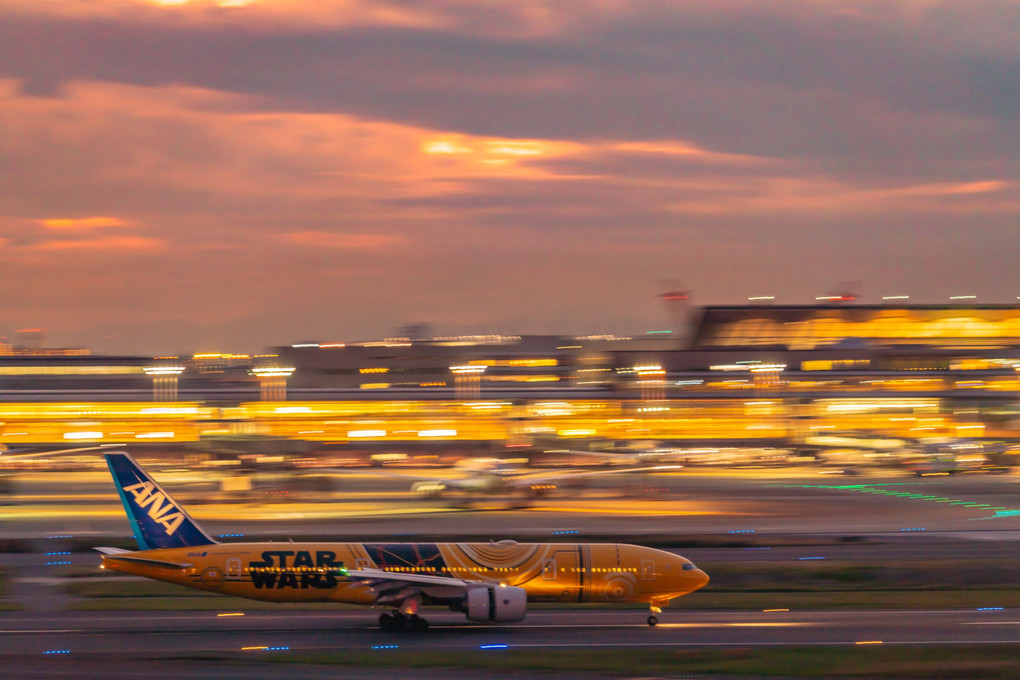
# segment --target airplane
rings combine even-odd
[[[105,444],[93,446],[41,451],[26,451],[19,449],[10,449],[6,445],[0,444],[0,456],[4,455],[8,456],[5,460],[13,462],[14,461],[35,458],[43,458],[55,455],[87,452],[102,449],[120,447],[126,446],[123,444]]]
[[[443,606],[464,614],[468,621],[506,623],[524,620],[529,602],[648,603],[648,626],[656,626],[660,611],[674,599],[704,587],[710,578],[685,557],[648,547],[623,544],[523,543],[505,540],[487,543],[297,543],[291,542],[221,543],[213,539],[128,453],[104,454],[117,490],[130,521],[138,551],[99,546],[103,568],[221,594],[274,602],[334,602],[385,608],[378,618],[379,627],[388,631],[427,630],[428,621],[418,613],[425,606]]]
[[[597,476],[650,472],[680,469],[680,465],[668,465],[596,470],[563,470],[556,472],[521,471],[513,462],[492,458],[469,458],[458,462],[457,466],[462,476],[442,479],[434,478],[424,479],[415,476],[392,473],[386,475],[416,479],[411,488],[412,492],[425,496],[436,497],[456,493],[467,495],[517,495],[527,499],[547,495],[557,488],[559,482],[577,480]]]

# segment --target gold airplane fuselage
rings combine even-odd
[[[372,605],[376,597],[369,579],[346,573],[366,571],[439,577],[492,585],[518,586],[526,590],[528,602],[573,602],[648,603],[655,607],[705,586],[709,577],[684,557],[652,548],[623,544],[521,543],[502,541],[493,543],[227,543],[196,547],[151,550],[103,556],[103,568],[232,596],[276,602],[332,602]],[[438,584],[429,587],[435,601],[442,601],[443,586]]]

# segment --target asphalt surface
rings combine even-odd
[[[69,551],[71,541],[95,545],[129,536],[128,524],[107,476],[95,472],[76,475],[30,475],[18,480],[23,495],[6,498],[0,508],[0,539],[28,540],[31,553],[0,553],[0,564],[11,576],[7,601],[22,606],[22,611],[0,613],[0,678],[75,677],[82,680],[156,675],[193,678],[262,677],[263,657],[293,651],[355,650],[394,655],[417,649],[477,650],[483,645],[508,645],[511,649],[662,648],[879,643],[948,645],[1020,643],[1020,610],[780,612],[685,612],[682,599],[650,629],[642,609],[532,610],[521,624],[477,625],[452,612],[427,613],[433,628],[423,634],[402,635],[378,631],[373,610],[244,612],[244,616],[219,617],[216,612],[73,612],[63,589],[62,568],[98,564],[96,554]],[[847,477],[820,474],[818,470],[763,470],[726,475],[707,470],[648,476],[618,489],[602,482],[513,511],[504,500],[485,500],[465,509],[408,495],[404,480],[366,481],[338,474],[335,489],[328,494],[284,496],[284,502],[188,504],[202,496],[184,479],[169,481],[155,474],[213,534],[320,537],[330,540],[417,540],[514,537],[536,540],[676,541],[677,551],[699,563],[748,562],[770,570],[800,559],[857,560],[1014,559],[1020,535],[1020,480],[1017,475],[912,478],[884,473]],[[344,669],[343,677],[406,678],[406,671]],[[336,677],[336,670],[288,666],[282,677]],[[186,660],[204,654],[237,655],[214,665]],[[479,677],[479,673],[442,671],[443,678]],[[143,660],[145,673],[122,660]],[[574,675],[548,674],[550,680]]]
[[[655,628],[645,624],[646,610],[594,609],[531,610],[525,621],[512,624],[476,624],[453,612],[428,613],[431,629],[421,633],[389,633],[377,628],[373,610],[325,612],[282,611],[278,612],[185,612],[13,614],[0,618],[0,655],[40,655],[51,652],[170,656],[244,652],[263,655],[277,651],[308,652],[331,651],[448,650],[452,653],[502,645],[517,649],[585,649],[730,646],[897,644],[989,644],[1020,643],[1020,610],[873,611],[703,612],[665,610]]]

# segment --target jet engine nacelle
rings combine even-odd
[[[496,586],[494,587],[477,587],[469,589],[466,594],[465,611],[468,619],[472,621],[486,621],[509,622],[521,621],[525,618],[527,603],[527,594],[523,588],[508,586]]]

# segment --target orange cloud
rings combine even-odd
[[[772,162],[770,159],[749,155],[714,152],[695,145],[673,140],[666,140],[657,142],[630,142],[615,144],[608,148],[625,152],[647,154],[675,156],[682,156],[702,162],[714,163],[759,164]]]
[[[48,229],[59,230],[87,230],[110,227],[125,227],[133,225],[129,222],[115,217],[90,217],[86,218],[54,218],[37,220],[37,222]]]
[[[40,252],[55,252],[75,250],[104,251],[147,251],[152,252],[164,249],[165,245],[161,240],[152,238],[126,236],[109,238],[91,239],[57,240],[45,241],[29,246],[25,249]]]
[[[698,198],[674,203],[671,209],[683,213],[711,215],[769,213],[780,212],[857,213],[903,207],[919,212],[946,212],[956,210],[963,212],[1012,212],[1016,211],[1015,183],[997,180],[970,182],[926,183],[893,188],[864,186],[823,177],[770,177],[756,176],[744,185],[736,181],[697,186]]]

